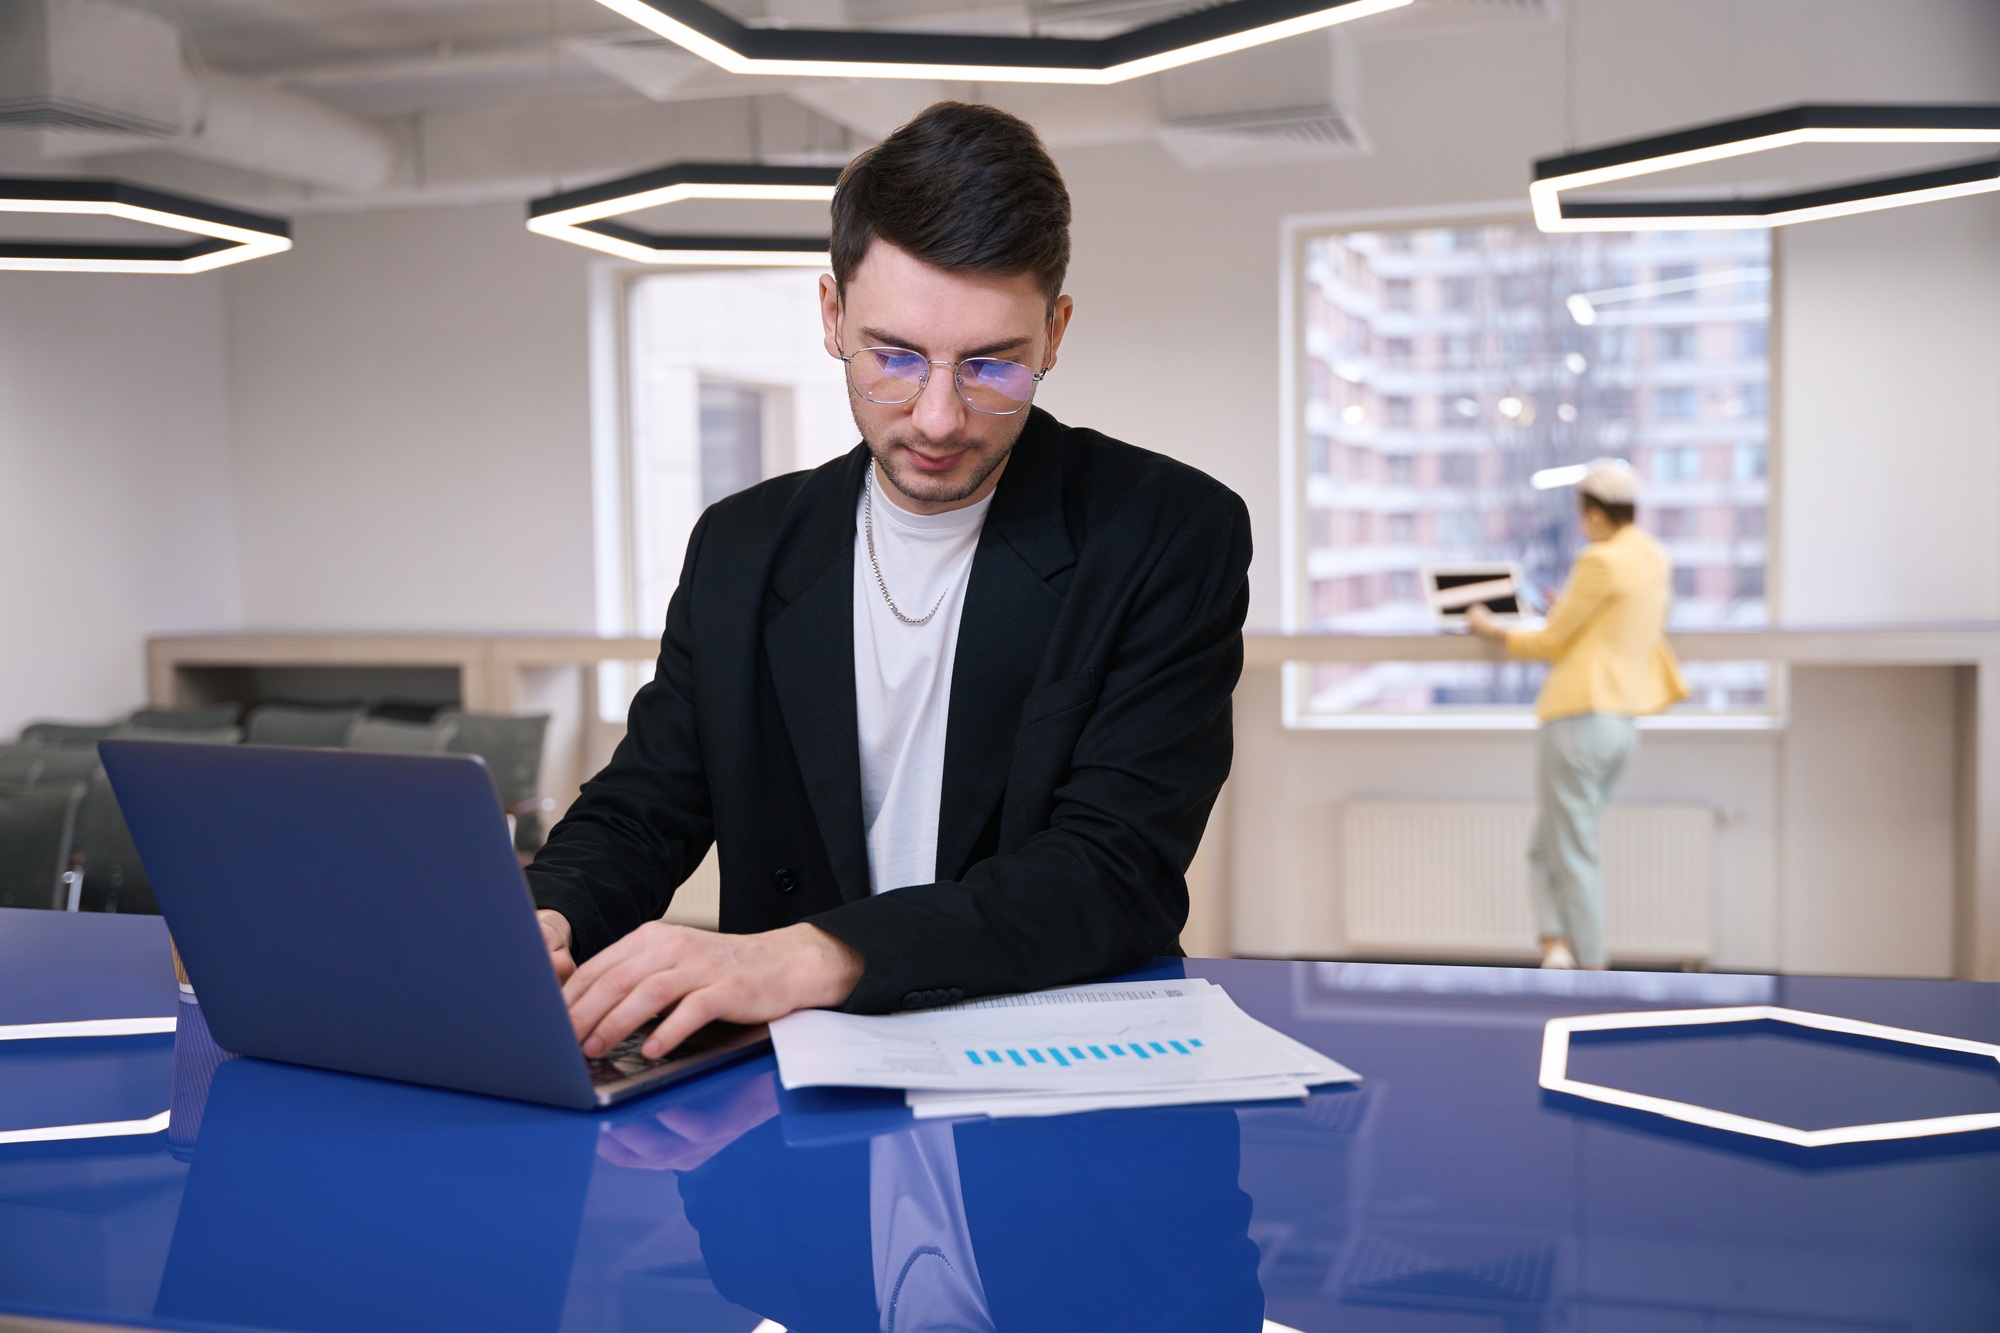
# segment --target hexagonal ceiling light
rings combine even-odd
[[[528,227],[532,231],[629,260],[653,264],[752,266],[830,266],[826,237],[801,238],[732,234],[681,235],[654,233],[613,221],[631,213],[689,200],[784,201],[829,201],[839,177],[840,168],[771,166],[757,164],[684,162],[530,201]]]
[[[1744,198],[1596,200],[1565,199],[1564,192],[1803,144],[1907,144],[2000,143],[2000,106],[1803,105],[1537,161],[1529,195],[1538,228],[1545,232],[1720,229],[1778,226],[2000,190],[2000,159],[1984,160],[1906,175],[1853,182],[1786,194]]]
[[[1412,0],[1227,0],[1104,38],[1092,39],[866,30],[810,30],[791,28],[752,28],[702,0],[598,0],[602,4],[727,71],[735,74],[1109,85],[1406,6]]]
[[[1630,1110],[1641,1111],[1709,1129],[1753,1136],[1803,1148],[1869,1143],[2000,1129],[2000,1113],[1982,1113],[1806,1130],[1692,1104],[1571,1079],[1566,1072],[1571,1033],[1764,1022],[1773,1022],[1843,1035],[1985,1057],[2000,1061],[2000,1045],[1979,1042],[1776,1006],[1756,1005],[1702,1009],[1599,1014],[1554,1018],[1546,1021],[1539,1084],[1544,1089]]]
[[[196,239],[178,242],[18,240],[0,237],[0,270],[19,270],[121,273],[198,273],[284,251],[292,247],[288,221],[113,180],[68,178],[0,178],[0,213],[13,213],[114,218],[193,234]]]

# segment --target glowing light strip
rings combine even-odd
[[[1071,84],[1097,86],[1113,84],[1403,7],[1413,0],[1360,0],[1103,68],[1042,67],[993,64],[751,58],[639,0],[597,0],[606,7],[729,72],[744,75],[800,76]],[[967,44],[981,40],[975,35],[959,39]]]
[[[141,273],[197,273],[289,250],[293,243],[290,238],[205,219],[113,201],[0,198],[0,211],[62,215],[108,216],[234,242],[233,248],[185,259],[102,259],[11,257],[0,255],[0,270]]]
[[[154,1116],[141,1120],[43,1127],[27,1129],[0,1131],[0,1145],[25,1143],[69,1141],[86,1139],[150,1135],[164,1132],[169,1125],[171,1111],[163,1111]]]
[[[1787,225],[2000,190],[2000,171],[1994,178],[1771,213],[1567,218],[1561,214],[1561,192],[1806,144],[2000,144],[2000,128],[1845,127],[1807,126],[1539,179],[1528,188],[1537,228],[1545,232],[1738,229]]]
[[[0,1041],[115,1036],[172,1033],[177,1029],[177,1018],[173,1016],[159,1017],[86,1020],[32,1024],[0,1025]]]
[[[1551,1019],[1546,1022],[1539,1083],[1544,1089],[1719,1130],[1763,1138],[1803,1148],[1885,1141],[2000,1129],[2000,1113],[1984,1113],[1812,1130],[1804,1130],[1691,1104],[1573,1080],[1566,1075],[1570,1035],[1575,1032],[1699,1026],[1770,1021],[1836,1033],[2000,1059],[2000,1046],[1776,1006],[1754,1006],[1586,1015]]]
[[[527,225],[532,232],[637,262],[660,265],[767,267],[831,267],[830,255],[826,250],[682,249],[649,245],[587,229],[582,224],[690,200],[829,202],[835,190],[832,184],[774,184],[683,181],[631,194],[599,200],[529,218]]]
[[[0,1025],[0,1041],[103,1037],[171,1033],[177,1028],[176,1016],[86,1020],[25,1024]],[[165,1110],[147,1119],[0,1130],[0,1145],[148,1135],[166,1131],[171,1112]]]
[[[1588,465],[1578,464],[1545,469],[1534,472],[1529,479],[1532,489],[1547,490],[1577,485],[1588,475]]]

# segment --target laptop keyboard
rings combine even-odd
[[[656,1026],[658,1019],[645,1024],[600,1058],[586,1058],[593,1086],[622,1081],[661,1065],[702,1054],[724,1043],[744,1030],[740,1025],[718,1021],[704,1026],[659,1060],[648,1060],[641,1052],[641,1048]]]

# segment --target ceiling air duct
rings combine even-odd
[[[178,30],[156,15],[101,0],[0,0],[0,127],[130,135],[165,136],[180,132],[184,76]]]

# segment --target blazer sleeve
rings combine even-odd
[[[679,584],[670,602],[655,677],[635,694],[626,733],[606,767],[588,782],[526,871],[535,906],[559,911],[571,924],[575,958],[579,963],[666,910],[676,889],[701,863],[714,839],[712,808],[696,723],[691,646],[694,632],[689,596],[708,520],[705,514],[692,533]]]
[[[1612,580],[1608,560],[1599,552],[1586,550],[1575,562],[1569,579],[1553,606],[1543,628],[1536,630],[1515,630],[1507,635],[1506,648],[1514,657],[1552,661],[1561,656],[1612,594]]]
[[[1142,581],[1105,661],[1097,694],[1050,716],[1026,719],[1016,738],[1016,763],[1028,747],[1072,743],[1044,825],[1010,850],[975,863],[961,880],[912,886],[843,905],[808,919],[855,948],[864,960],[864,975],[844,1007],[853,1012],[881,1012],[970,995],[1030,990],[1094,978],[1176,952],[1188,909],[1185,877],[1232,759],[1232,695],[1240,674],[1251,543],[1248,513],[1239,497],[1220,488],[1174,528],[1151,566],[1134,572]]]

